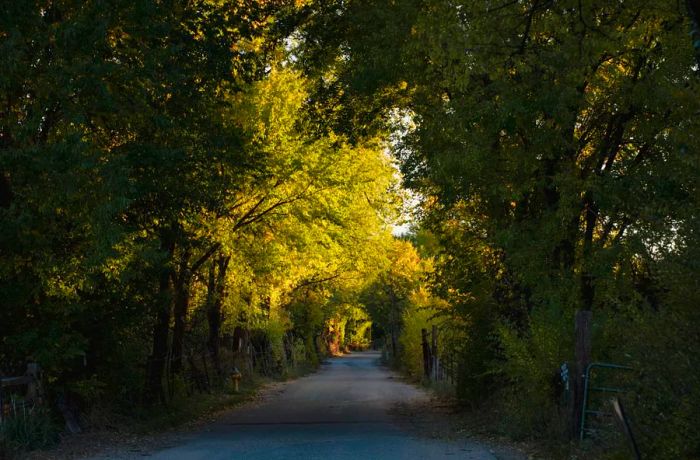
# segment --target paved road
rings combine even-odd
[[[242,407],[225,416],[217,422],[180,439],[177,444],[152,454],[151,458],[172,460],[187,459],[249,459],[253,460],[294,459],[461,459],[489,460],[496,459],[486,447],[466,441],[454,442],[417,437],[401,429],[388,411],[398,403],[428,398],[423,391],[395,379],[395,375],[378,365],[379,353],[363,352],[329,360],[319,372],[283,386],[283,391],[268,396],[261,404]]]

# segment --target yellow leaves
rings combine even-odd
[[[294,137],[293,133],[304,101],[307,96],[306,84],[298,72],[288,69],[278,67],[271,70],[270,74],[264,80],[254,83],[243,92],[230,97],[234,105],[231,115],[235,118],[238,125],[248,132],[252,140],[269,142],[275,145],[289,141]]]
[[[582,147],[579,151],[579,155],[578,156],[577,161],[580,166],[591,158],[596,154],[596,147],[592,144],[588,143]]]
[[[256,53],[262,51],[266,41],[265,37],[258,36],[251,39],[246,38],[238,40],[231,45],[231,51],[238,53]]]
[[[227,252],[249,254],[240,261],[250,273],[242,275],[271,295],[271,315],[294,299],[296,285],[307,281],[329,277],[344,287],[359,283],[363,275],[376,269],[391,236],[382,216],[392,206],[390,189],[396,185],[394,169],[385,152],[386,144],[382,139],[371,139],[351,145],[341,136],[330,132],[320,137],[308,134],[308,124],[314,122],[303,118],[304,105],[308,103],[307,83],[300,73],[280,66],[272,68],[266,78],[251,85],[237,94],[222,87],[221,92],[229,107],[222,116],[245,133],[246,141],[244,148],[259,162],[259,169],[241,180],[243,184],[231,200],[235,205],[234,213],[238,216],[278,206],[259,223],[226,237],[226,229],[235,226],[236,216],[229,219],[209,216],[213,223],[206,228],[214,240],[223,241]],[[401,250],[402,265],[417,267],[415,251]],[[326,284],[320,284],[315,301],[322,305],[330,294]],[[343,280],[332,278],[334,274],[342,274]]]
[[[117,26],[118,27],[111,28],[107,33],[107,43],[113,48],[117,47],[117,46],[122,44],[129,38],[129,34],[126,33],[121,27]]]
[[[603,90],[607,87],[613,86],[618,84],[626,78],[632,76],[634,69],[632,63],[623,58],[612,59],[605,62],[600,66],[596,74],[598,82],[598,85],[592,85],[588,90],[594,93]]]

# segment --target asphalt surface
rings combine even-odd
[[[363,352],[329,360],[318,372],[285,385],[278,391],[268,395],[261,403],[243,406],[226,415],[214,423],[182,437],[166,448],[146,454],[149,458],[174,460],[187,459],[215,460],[220,459],[249,459],[253,460],[296,459],[456,459],[492,460],[497,458],[486,447],[466,440],[454,441],[424,438],[419,434],[402,429],[402,425],[390,411],[399,403],[429,401],[426,393],[397,379],[395,375],[379,365],[379,354],[375,352]]]

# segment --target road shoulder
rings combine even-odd
[[[504,437],[483,431],[478,431],[474,429],[476,414],[467,412],[460,408],[455,400],[431,394],[429,398],[397,404],[392,408],[391,412],[397,424],[404,430],[413,436],[427,439],[442,440],[479,444],[487,448],[491,454],[499,460],[533,460],[541,458],[533,447],[525,443],[516,443]],[[431,391],[423,387],[423,391]]]

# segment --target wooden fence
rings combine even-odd
[[[0,424],[9,418],[24,413],[42,403],[42,393],[40,373],[41,373],[39,365],[35,363],[28,363],[25,375],[16,377],[4,377],[0,378]]]

